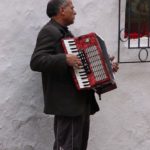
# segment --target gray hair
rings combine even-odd
[[[50,0],[47,5],[47,9],[46,12],[48,17],[50,18],[57,15],[61,6],[65,6],[67,4],[67,0]]]

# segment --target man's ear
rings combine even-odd
[[[64,7],[60,7],[59,12],[61,15],[64,15],[65,11],[64,12]]]

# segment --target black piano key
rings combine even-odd
[[[71,50],[71,52],[78,53],[78,51],[74,49],[75,50]]]
[[[84,72],[80,72],[78,73],[82,76],[85,76],[87,74]]]
[[[86,87],[90,86],[90,84],[86,84],[83,86],[88,86]]]
[[[70,43],[69,46],[71,47],[72,46],[76,46],[76,44],[74,43]]]
[[[80,74],[84,73],[85,75],[85,71],[79,71],[79,73],[82,73]]]
[[[80,74],[81,78],[83,77],[84,78],[88,76],[85,74]]]
[[[75,43],[75,41],[73,39],[72,41],[68,41],[68,43]]]
[[[81,77],[82,80],[83,78],[83,80],[88,78],[86,77]]]
[[[70,47],[70,49],[71,49],[73,50],[78,48],[74,47]]]
[[[82,77],[84,76],[85,78],[86,74],[83,75],[79,75]]]
[[[88,81],[84,81],[81,83],[85,84],[89,84],[89,82]]]

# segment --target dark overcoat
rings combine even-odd
[[[86,108],[86,107],[90,107],[90,111],[93,115],[97,110],[98,112],[99,108],[95,98],[93,90],[79,91],[76,87],[73,80],[70,70],[70,68],[67,63],[63,48],[61,42],[62,38],[68,37],[72,37],[72,35],[68,28],[62,26],[55,21],[54,20],[50,20],[41,30],[38,35],[38,36],[34,52],[33,53],[31,59],[30,66],[33,71],[37,71],[42,73],[42,78],[44,98],[44,111],[46,114],[50,114],[68,116],[77,116],[82,114]]]

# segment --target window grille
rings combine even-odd
[[[129,0],[123,1],[125,0],[119,0],[119,14],[118,43],[118,62],[121,63],[129,63],[146,62],[150,62],[149,50],[150,48],[150,0]]]

